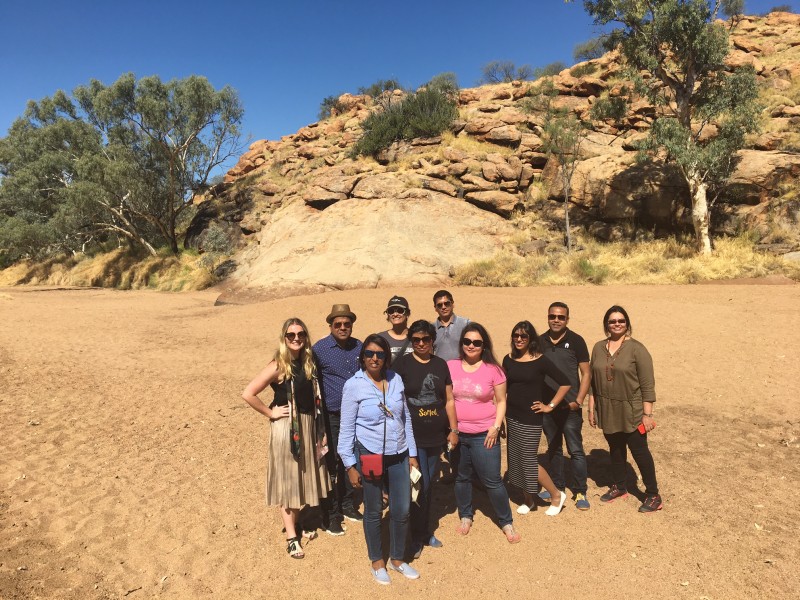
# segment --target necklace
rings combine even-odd
[[[606,345],[606,363],[605,372],[607,381],[611,382],[615,379],[614,370],[614,364],[617,357],[618,357],[627,337],[623,337],[620,345],[612,356],[610,349],[611,340],[609,339]]]

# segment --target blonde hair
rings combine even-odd
[[[278,379],[280,383],[292,378],[292,355],[286,344],[285,336],[289,327],[293,325],[298,325],[302,328],[306,335],[304,345],[300,352],[299,358],[307,379],[310,380],[316,376],[316,370],[312,352],[310,337],[306,325],[298,318],[289,318],[283,323],[277,350],[275,354],[274,359],[277,365]]]

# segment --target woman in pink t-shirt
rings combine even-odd
[[[483,326],[473,321],[462,330],[459,359],[447,361],[452,378],[460,445],[460,456],[455,484],[455,494],[461,521],[457,531],[467,536],[473,523],[474,512],[472,504],[472,478],[474,472],[485,487],[502,529],[510,543],[518,543],[522,537],[513,529],[513,520],[508,494],[501,477],[501,448],[498,440],[506,409],[506,376],[493,355],[491,339]]]

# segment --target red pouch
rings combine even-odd
[[[362,454],[360,456],[362,477],[367,480],[373,482],[377,482],[381,480],[383,476],[383,454]]]

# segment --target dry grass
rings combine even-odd
[[[515,154],[515,150],[511,147],[499,145],[479,140],[472,136],[463,132],[455,137],[451,132],[447,132],[442,135],[442,142],[439,149],[449,146],[469,153],[471,158],[478,160],[484,160],[487,154],[493,153],[508,156]]]
[[[584,249],[570,254],[562,253],[523,257],[509,249],[489,259],[470,263],[456,269],[455,282],[461,285],[508,287],[539,285],[573,285],[591,283],[600,285],[621,284],[681,284],[730,279],[762,277],[769,275],[783,275],[800,282],[800,264],[755,251],[751,241],[744,237],[717,239],[715,252],[711,257],[697,256],[691,245],[671,239],[637,243],[632,242],[604,243],[588,240],[580,241]]]
[[[200,264],[199,255],[187,252],[179,256],[139,256],[123,248],[91,257],[82,255],[53,258],[39,263],[21,262],[0,272],[0,286],[33,285],[83,287],[104,287],[122,289],[154,289],[162,291],[177,291],[203,289],[214,283],[208,271]]]

